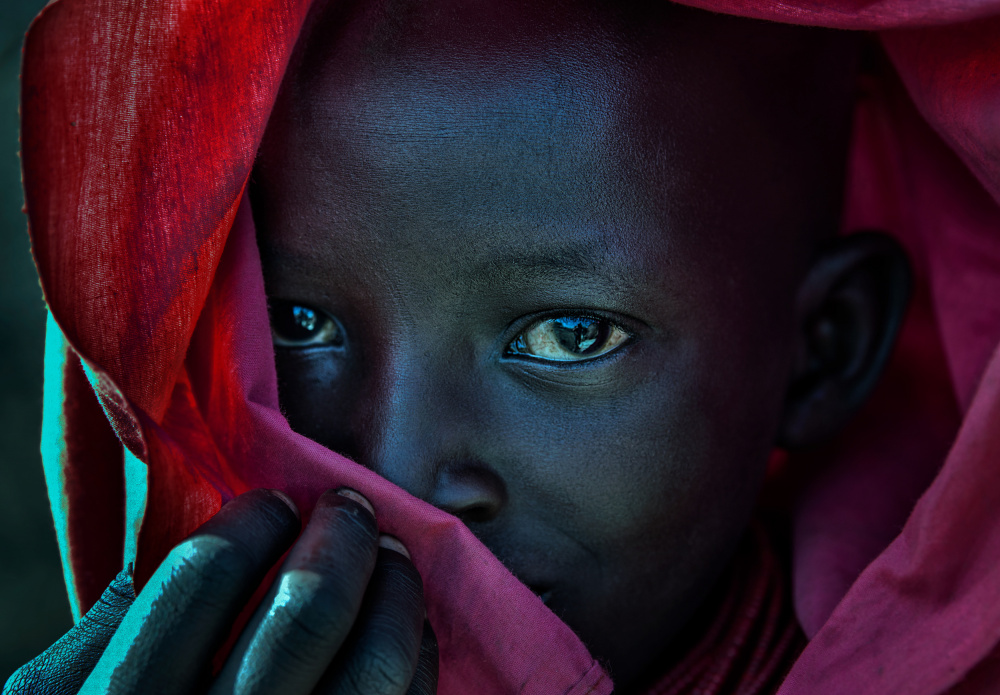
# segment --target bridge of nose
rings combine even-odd
[[[364,413],[359,450],[364,465],[414,495],[465,520],[487,521],[499,514],[507,500],[507,488],[502,475],[487,458],[484,443],[488,430],[490,405],[479,363],[484,359],[472,345],[445,347],[431,337],[414,335],[412,339],[386,345],[379,356],[376,383],[365,391],[367,403],[359,403],[359,412]]]

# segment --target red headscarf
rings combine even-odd
[[[27,35],[23,76],[22,127],[24,181],[33,247],[49,312],[42,454],[74,611],[85,610],[133,553],[141,583],[170,548],[236,494],[254,487],[284,488],[306,511],[326,487],[348,485],[363,491],[375,504],[383,530],[404,539],[425,582],[430,618],[441,645],[441,693],[535,693],[610,693],[611,681],[576,637],[457,520],[290,430],[280,413],[262,278],[244,186],[309,0],[57,0],[43,11]],[[857,110],[844,229],[879,228],[898,236],[916,262],[917,296],[885,378],[858,421],[820,457],[789,462],[783,473],[793,476],[793,578],[797,616],[811,640],[779,692],[784,695],[988,693],[1000,691],[1000,101],[1000,1],[985,0],[686,0],[692,6],[775,21],[877,31],[898,74],[868,80]]]

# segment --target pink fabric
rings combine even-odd
[[[684,0],[683,4],[718,12],[785,23],[857,30],[876,30],[936,26],[973,20],[997,14],[995,4],[989,0],[798,0],[790,1],[760,0]]]
[[[795,524],[795,594],[801,622],[812,639],[780,692],[944,693],[996,646],[999,622],[996,610],[1000,589],[997,521],[998,479],[993,467],[1000,453],[999,360],[994,353],[998,338],[1000,216],[993,201],[969,172],[923,123],[899,89],[872,84],[858,114],[846,228],[883,228],[894,232],[907,246],[916,264],[918,285],[914,305],[890,369],[872,400],[839,442],[811,461],[791,461],[788,467],[807,464],[819,472],[799,496]],[[967,692],[994,692],[1000,685],[994,677]]]
[[[426,583],[431,620],[442,646],[442,693],[609,693],[611,682],[577,639],[457,521],[350,462],[291,432],[279,411],[260,269],[243,188],[292,46],[309,5],[307,0],[57,0],[34,23],[25,46],[22,117],[24,177],[33,248],[47,302],[120,440],[149,467],[149,496],[139,549],[138,576],[146,577],[165,552],[233,495],[258,485],[287,489],[306,510],[325,487],[355,486],[373,499],[383,528],[405,540]],[[796,605],[811,641],[780,692],[784,695],[863,693],[940,694],[958,686],[963,695],[1000,691],[1000,670],[991,659],[1000,637],[1000,280],[1000,2],[695,0],[686,4],[773,20],[877,31],[900,76],[872,80],[858,110],[845,229],[885,228],[906,244],[917,266],[917,300],[885,380],[856,423],[821,456],[791,460],[785,469],[799,475],[793,519]],[[61,488],[53,493],[68,508],[68,560],[76,579],[72,589],[85,608],[97,598],[121,552],[122,513],[120,468],[95,464],[89,452],[113,450],[98,418],[97,403],[78,396],[62,404],[67,426]],[[84,374],[71,362],[62,374],[67,394],[80,392]],[[92,515],[95,508],[118,509],[118,514]]]

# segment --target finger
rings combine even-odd
[[[242,695],[270,693],[289,695],[311,692],[351,630],[360,609],[376,560],[378,532],[371,506],[358,492],[347,491],[343,495],[330,491],[320,497],[308,526],[290,553],[275,584],[242,635],[212,690],[212,694],[236,692]]]
[[[78,623],[43,653],[17,670],[8,680],[3,690],[3,695],[60,695],[77,693],[84,681],[94,668],[135,598],[131,566],[121,571],[102,594],[98,601]]]
[[[439,661],[439,653],[437,640],[429,621],[425,620],[424,624],[419,656],[415,674],[406,695],[435,695],[437,688]]]
[[[421,644],[424,611],[422,581],[401,543],[393,538],[382,535],[375,569],[357,623],[349,641],[329,669],[317,692],[341,695],[405,695],[416,671]]]
[[[256,490],[237,497],[185,541],[172,550],[134,602],[81,692],[86,693],[191,693],[206,681],[213,655],[230,630],[234,620],[266,573],[296,537],[300,523],[291,502],[277,492]]]

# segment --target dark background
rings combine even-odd
[[[36,655],[70,626],[71,621],[51,517],[49,512],[39,453],[41,414],[42,361],[45,310],[31,257],[24,214],[18,155],[18,83],[23,35],[31,19],[44,4],[44,0],[0,0],[0,215],[0,685],[20,664]]]

